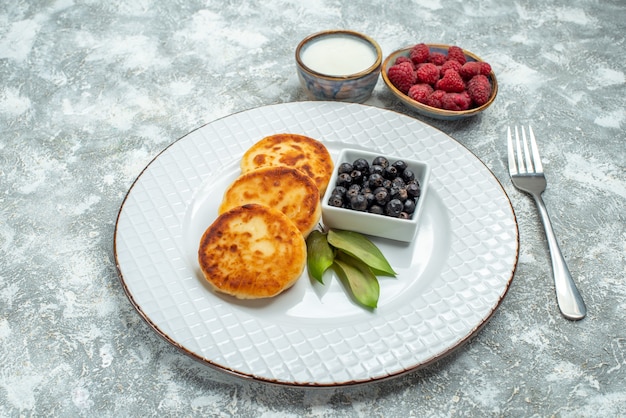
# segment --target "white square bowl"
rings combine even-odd
[[[326,228],[354,231],[365,234],[399,241],[408,242],[413,240],[417,232],[420,218],[427,193],[430,174],[430,166],[426,163],[397,156],[352,149],[343,149],[340,153],[338,159],[335,163],[335,168],[322,201],[322,220]],[[346,162],[352,163],[359,158],[365,158],[370,164],[376,156],[384,156],[392,163],[398,160],[403,160],[413,172],[420,185],[421,193],[418,199],[414,213],[410,219],[403,219],[328,205],[328,202],[337,183],[338,169],[341,163]]]

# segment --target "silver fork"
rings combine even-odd
[[[515,126],[515,145],[514,145],[510,126],[507,133],[509,173],[513,184],[518,189],[528,193],[534,198],[537,208],[545,230],[552,262],[552,267],[554,278],[557,301],[562,314],[566,319],[577,320],[584,318],[586,314],[586,308],[583,300],[572,278],[557,241],[544,203],[541,196],[545,189],[547,184],[533,130],[529,126],[530,150],[524,127],[521,128],[521,142],[518,128]]]

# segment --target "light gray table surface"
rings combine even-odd
[[[626,133],[626,3],[622,0],[554,0],[504,2],[499,0],[318,1],[105,1],[4,1],[0,6],[0,416],[178,416],[295,417],[524,416],[626,416]],[[470,120],[450,122],[427,119],[410,112],[389,93],[381,79],[367,105],[393,110],[419,119],[443,131],[473,152],[499,178],[515,209],[520,233],[519,263],[510,290],[495,315],[478,334],[458,350],[430,366],[390,380],[351,387],[308,389],[276,386],[230,376],[190,359],[158,336],[138,315],[124,293],[115,265],[113,243],[116,216],[127,191],[142,169],[164,148],[193,129],[235,112],[267,105],[306,100],[295,73],[294,50],[299,41],[311,32],[344,27],[371,35],[386,53],[416,42],[458,44],[493,64],[501,88],[491,108]],[[564,255],[590,311],[582,322],[564,320],[557,309],[546,241],[532,200],[512,187],[506,169],[505,129],[512,124],[532,124],[540,142],[549,181],[545,199]]]

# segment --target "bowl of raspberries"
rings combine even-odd
[[[454,45],[432,44],[420,43],[392,52],[384,61],[381,73],[385,83],[392,93],[411,109],[423,115],[437,119],[454,120],[476,115],[491,105],[497,95],[498,87],[495,75],[490,65],[472,53]]]

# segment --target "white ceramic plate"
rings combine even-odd
[[[517,262],[519,248],[518,229],[513,209],[499,182],[478,158],[449,136],[415,119],[390,111],[364,105],[329,102],[298,102],[251,109],[207,124],[173,143],[148,165],[129,190],[118,215],[113,248],[123,287],[136,310],[158,334],[187,354],[208,365],[239,376],[286,385],[319,386],[347,385],[393,377],[433,362],[464,343],[484,325],[498,307],[509,288]],[[342,147],[361,148],[426,161],[431,165],[430,187],[416,239],[410,244],[374,239],[399,275],[395,278],[380,278],[381,292],[378,309],[370,312],[352,303],[337,279],[329,275],[322,286],[304,274],[295,286],[272,300],[242,301],[213,293],[203,279],[196,261],[197,245],[206,227],[215,219],[223,191],[239,174],[238,162],[245,150],[262,137],[281,132],[304,134],[323,141],[335,158]]]

